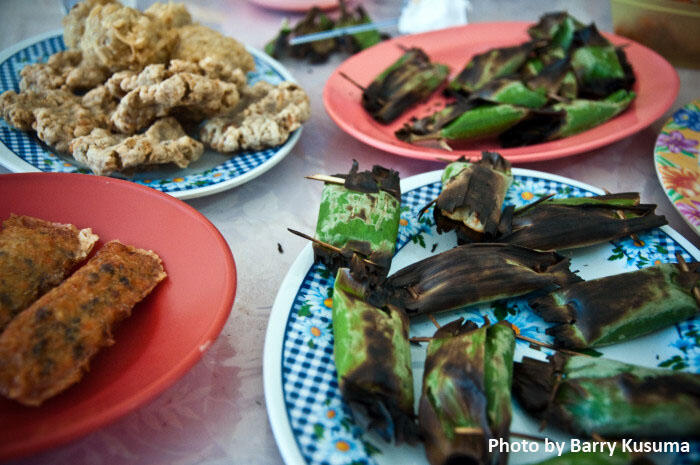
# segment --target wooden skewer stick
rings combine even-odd
[[[428,342],[432,341],[433,337],[411,337],[410,339],[409,337],[409,342],[413,342],[417,343],[422,342]]]
[[[342,178],[328,175],[318,174],[313,175],[305,176],[306,179],[314,180],[331,183],[336,184],[344,185],[346,179]]]
[[[515,337],[535,345],[547,348],[572,355],[582,355],[591,356],[585,353],[557,347],[551,344],[545,343],[529,337],[516,333]]]
[[[688,272],[689,268],[682,255],[679,251],[675,253],[679,266],[683,272]],[[700,303],[700,290],[698,286],[694,286],[692,290],[694,296],[699,305]]]
[[[342,249],[317,239],[304,233],[294,230],[290,228],[287,228],[288,231],[294,234],[311,241],[331,250],[332,250],[338,253],[343,254]],[[379,265],[368,259],[360,257],[363,261],[373,266],[379,266]]]
[[[636,233],[632,233],[631,235],[630,233],[630,238],[632,239],[635,244],[640,244],[641,242],[637,234]],[[619,218],[623,220],[626,219],[622,210],[616,210],[616,213],[618,217]],[[604,189],[604,191],[608,196],[612,193],[606,189]]]
[[[339,75],[345,79],[359,89],[364,92],[366,88],[360,84],[352,78],[343,72],[339,72]]]
[[[459,426],[454,428],[454,432],[459,435],[476,435],[483,434],[483,429],[476,427],[467,427]],[[539,436],[516,432],[510,432],[510,436],[541,442],[545,442],[546,438]]]
[[[476,427],[469,427],[459,426],[454,428],[454,432],[457,434],[462,435],[476,435],[483,434],[484,432],[482,428]]]
[[[442,328],[441,327],[441,326],[433,314],[429,314],[428,317],[431,321],[436,327],[438,329]]]

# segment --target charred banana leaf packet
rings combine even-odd
[[[444,108],[432,114],[409,121],[395,133],[399,139],[412,143],[437,140],[447,150],[461,142],[496,137],[503,148],[535,144],[571,136],[599,125],[618,115],[631,105],[636,95],[632,89],[636,77],[622,47],[615,46],[599,32],[594,24],[584,25],[566,12],[558,12],[545,15],[527,31],[531,39],[520,45],[492,49],[472,57],[463,68],[447,85],[445,92],[450,98]]]

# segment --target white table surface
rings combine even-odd
[[[303,180],[304,174],[346,172],[355,157],[363,168],[377,163],[397,169],[402,177],[441,168],[441,164],[398,157],[364,145],[342,132],[324,112],[321,93],[326,79],[343,58],[338,55],[322,66],[290,61],[284,63],[310,95],[313,113],[297,146],[286,159],[264,175],[244,185],[216,195],[186,201],[212,221],[229,243],[236,261],[239,280],[236,300],[230,317],[220,337],[189,373],[149,404],[102,429],[69,444],[15,462],[23,464],[171,464],[218,463],[255,465],[283,463],[268,424],[263,394],[262,357],[265,330],[271,306],[285,273],[306,242],[286,232],[287,227],[309,232],[314,230],[321,183]],[[700,71],[678,69],[681,81],[680,94],[671,109],[651,127],[604,148],[566,158],[517,166],[563,175],[616,192],[640,191],[644,202],[658,204],[657,212],[666,215],[670,225],[698,247],[700,241],[672,206],[657,181],[651,152],[659,129],[672,112],[700,95]],[[259,49],[275,34],[285,13],[262,9],[244,0],[203,0],[186,2],[196,19]],[[562,0],[471,0],[470,21],[535,20],[544,12],[566,9],[584,22],[595,21],[601,30],[612,30],[608,1],[569,2]],[[40,33],[60,27],[61,12],[58,0],[0,0],[0,50]],[[400,0],[364,0],[364,4],[375,20],[397,16]],[[151,2],[139,1],[141,8]],[[278,253],[278,242],[285,252]],[[8,172],[0,166],[0,174]]]

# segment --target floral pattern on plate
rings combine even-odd
[[[656,170],[660,181],[669,199],[684,219],[700,235],[700,98],[675,112],[673,116],[667,121],[657,139],[654,152]]]

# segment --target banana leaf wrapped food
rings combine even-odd
[[[569,270],[569,259],[552,252],[541,252],[517,246],[505,244],[475,243],[462,245],[419,261],[400,270],[388,277],[381,287],[367,292],[368,300],[378,306],[393,305],[405,311],[409,316],[451,310],[480,303],[524,295],[534,291],[548,291],[581,279]]]
[[[358,172],[358,165],[355,160],[349,173],[336,175],[345,180],[344,185],[329,183],[324,184],[315,235],[318,240],[334,246],[341,251],[331,250],[314,242],[315,260],[323,262],[333,273],[341,266],[350,267],[357,278],[382,279],[387,275],[395,249],[399,225],[401,196],[398,172],[375,165],[371,171]]]
[[[415,423],[413,383],[408,335],[409,327],[408,318],[400,311],[393,309],[380,309],[362,301],[361,285],[355,281],[347,268],[340,268],[337,274],[334,286],[332,315],[334,342],[334,356],[339,387],[345,400],[349,403],[363,408],[370,420],[370,428],[374,428],[388,440],[393,435],[397,441],[412,442],[417,436],[417,427]]]
[[[555,344],[561,347],[572,348],[597,347],[612,344],[639,337],[674,324],[697,315],[700,308],[695,293],[700,281],[700,275],[696,270],[699,263],[683,264],[665,263],[635,271],[572,284],[530,301],[531,308],[546,321],[558,324],[546,330],[555,340]]]
[[[532,41],[515,46],[492,49],[480,54],[473,56],[461,71],[449,84],[449,89],[454,92],[459,92],[467,95],[479,89],[494,79],[508,76],[516,73],[526,61],[536,47],[536,43]]]
[[[400,58],[374,79],[370,85],[363,90],[362,97],[362,105],[375,120],[383,124],[388,124],[397,118],[407,109],[430,96],[446,79],[450,69],[445,64],[432,63],[426,53],[418,48],[410,48]]]
[[[589,437],[596,434],[606,438],[651,439],[700,439],[700,375],[691,373],[643,367],[607,359],[584,356],[571,356],[556,352],[547,362],[524,357],[521,363],[514,363],[513,393],[526,411],[541,419],[575,435]]]
[[[499,438],[508,441],[512,415],[511,388],[515,341],[513,329],[506,322],[479,328],[472,322],[462,324],[462,318],[438,329],[428,346],[423,381],[423,389],[419,407],[419,422],[424,438],[427,457],[431,465],[462,464],[507,464],[507,454],[488,453],[488,439]],[[460,432],[460,427],[471,431],[467,433]]]
[[[568,452],[556,457],[551,458],[532,465],[654,465],[654,462],[645,457],[622,451],[619,446],[611,453],[607,451],[599,452]]]
[[[492,239],[496,236],[500,220],[503,201],[513,180],[510,163],[499,154],[494,152],[483,152],[481,160],[474,162],[470,162],[463,158],[448,164],[442,176],[443,187],[434,207],[434,215],[438,232],[456,230],[460,242],[468,242]]]
[[[577,197],[558,199],[547,199],[536,202],[517,210],[510,206],[504,210],[499,228],[500,236],[494,241],[515,244],[539,250],[559,250],[586,246],[616,239],[667,224],[666,217],[654,214],[656,204],[640,204],[639,193],[619,193],[589,197]]]

